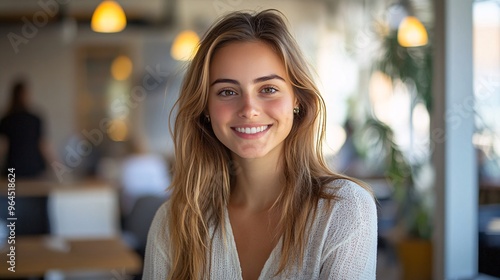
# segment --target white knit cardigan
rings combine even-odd
[[[275,276],[281,254],[281,239],[271,253],[260,274],[259,280],[270,279],[347,279],[351,280],[370,279],[375,279],[377,246],[377,217],[374,199],[367,191],[358,185],[348,180],[337,180],[332,183],[332,192],[340,198],[329,210],[324,200],[319,201],[317,214],[314,218],[302,261],[302,268],[294,267],[288,267],[285,272]],[[170,266],[168,235],[168,201],[158,211],[153,221],[149,233],[144,268],[143,279],[150,280],[161,280],[166,279]],[[211,256],[212,262],[209,279],[242,279],[241,269],[229,219],[226,211],[226,226],[225,231],[229,242],[225,248],[221,230],[216,231]]]

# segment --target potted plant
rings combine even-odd
[[[397,241],[397,250],[403,273],[403,279],[432,279],[432,244],[431,240],[432,228],[432,210],[429,204],[429,196],[433,195],[417,188],[417,180],[427,162],[414,163],[410,164],[394,141],[393,133],[389,127],[384,127],[375,122],[371,122],[371,127],[377,127],[386,138],[381,141],[386,141],[385,145],[388,146],[386,159],[387,165],[386,176],[394,188],[394,197],[399,205],[399,214],[398,219],[400,228],[404,234]],[[397,34],[394,30],[384,38],[385,51],[380,61],[376,64],[376,68],[395,80],[399,79],[404,83],[412,83],[414,87],[412,104],[416,104],[415,99],[425,104],[428,111],[432,111],[432,96],[431,92],[432,72],[432,54],[430,45],[414,48],[406,48],[399,45],[397,39]]]
[[[364,134],[357,139],[371,138],[370,144],[364,148],[380,151],[379,160],[384,170],[383,175],[393,190],[393,198],[397,204],[396,226],[393,230],[391,239],[396,247],[403,274],[401,279],[431,279],[432,271],[432,246],[431,239],[432,229],[431,208],[429,204],[430,193],[426,190],[422,190],[416,187],[416,178],[424,172],[425,166],[421,164],[410,164],[395,141],[393,131],[389,126],[374,118],[369,118],[359,133]]]

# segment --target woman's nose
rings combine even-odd
[[[245,94],[243,95],[242,95],[240,107],[239,116],[243,118],[247,118],[249,119],[258,116],[260,111],[259,107],[258,100],[250,95],[246,94]]]

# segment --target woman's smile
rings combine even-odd
[[[232,128],[236,135],[244,139],[257,139],[265,135],[271,127],[273,125],[259,125],[255,126],[240,126],[232,127]]]

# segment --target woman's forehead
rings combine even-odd
[[[279,54],[267,43],[260,41],[251,41],[249,42],[232,42],[224,45],[215,52],[210,63],[210,80],[235,76],[246,77],[252,77],[256,78],[263,75],[268,75],[271,73],[285,77],[287,76],[285,65]]]

